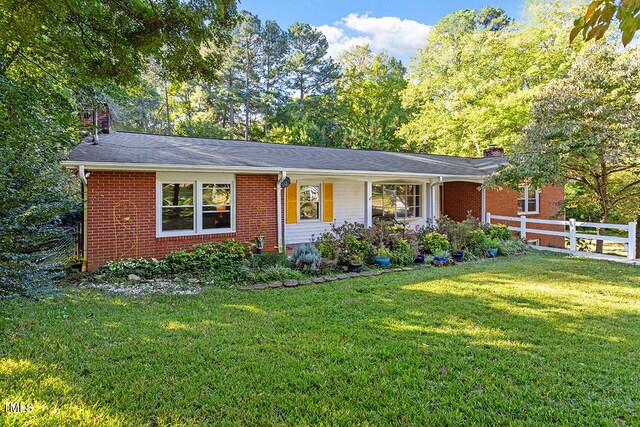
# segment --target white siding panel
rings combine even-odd
[[[338,225],[348,222],[357,222],[364,223],[365,191],[364,183],[355,181],[343,180],[331,180],[334,184],[334,223]],[[301,221],[295,224],[286,224],[285,229],[285,240],[286,244],[291,244],[310,242],[313,235],[317,236],[330,228],[331,224],[319,221]]]

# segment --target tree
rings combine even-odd
[[[437,23],[428,38],[426,47],[420,50],[413,65],[407,89],[403,92],[404,108],[410,111],[410,120],[399,130],[399,136],[404,137],[410,150],[455,155],[479,156],[486,145],[495,144],[508,149],[517,141],[530,118],[531,103],[537,93],[552,79],[568,68],[580,45],[570,46],[562,36],[569,23],[561,3],[553,3],[543,10],[531,3],[527,23],[513,23],[501,12],[497,17],[495,12],[469,11],[456,12]]]
[[[570,34],[570,41],[575,40],[580,33],[585,41],[593,39],[598,40],[602,39],[609,28],[612,21],[615,16],[619,23],[618,27],[622,34],[621,39],[624,46],[628,45],[633,39],[636,32],[640,27],[640,2],[636,0],[593,0],[589,4],[585,12],[582,16],[575,20],[573,29]]]
[[[395,134],[408,116],[402,106],[401,93],[407,84],[404,78],[405,69],[401,62],[385,53],[373,54],[368,45],[352,47],[337,59],[341,69],[341,76],[336,83],[336,97],[341,108],[341,120],[345,129],[344,146],[352,148],[361,148],[396,151],[402,148],[405,142]]]
[[[265,140],[269,140],[269,135],[270,117],[275,106],[284,99],[286,99],[286,95],[282,86],[285,74],[285,66],[286,60],[289,50],[287,35],[278,25],[276,21],[267,20],[262,31],[261,72],[262,91],[261,98],[264,126],[264,136]]]
[[[598,204],[600,222],[607,222],[612,211],[626,201],[635,200],[636,210],[640,205],[640,131],[637,124],[640,120],[640,81],[637,77],[640,72],[640,52],[636,48],[622,55],[609,45],[593,45],[582,51],[566,75],[550,82],[536,99],[532,114],[532,123],[526,128],[524,137],[507,165],[491,178],[487,185],[504,183],[514,188],[523,181],[528,182],[535,188],[540,188],[548,183],[563,183],[570,180],[577,181],[590,190]],[[597,251],[602,252],[602,242],[598,242]]]
[[[338,76],[337,69],[331,58],[326,58],[328,43],[323,33],[307,24],[297,22],[289,27],[288,35],[291,51],[286,63],[286,69],[289,74],[289,89],[297,93],[297,102],[300,112],[304,113],[304,106],[306,95],[321,95],[327,91]]]
[[[5,0],[0,5],[0,151],[4,163],[0,171],[0,294],[29,291],[28,287],[40,287],[51,276],[42,262],[50,245],[49,240],[77,200],[78,189],[66,176],[58,161],[79,139],[79,113],[81,102],[96,102],[96,95],[109,96],[116,86],[138,85],[140,75],[152,59],[162,63],[169,77],[176,81],[198,76],[210,76],[216,69],[222,57],[213,48],[210,54],[204,47],[219,47],[227,42],[229,31],[235,20],[235,0],[203,0],[139,2],[104,0],[31,1]]]

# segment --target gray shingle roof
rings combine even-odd
[[[279,169],[318,170],[420,174],[431,175],[482,176],[492,172],[503,162],[505,158],[476,158],[335,148],[199,138],[158,135],[124,132],[120,131],[100,136],[99,145],[86,142],[80,143],[70,154],[67,159],[70,164],[86,162],[94,163],[160,165],[204,167],[272,168]]]

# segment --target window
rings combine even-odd
[[[232,182],[216,182],[195,180],[191,182],[173,180],[169,181],[158,182],[158,218],[157,235],[182,235],[189,234],[229,232],[234,231],[234,193]]]
[[[300,185],[299,196],[299,210],[300,220],[319,220],[320,216],[320,185]]]
[[[531,213],[538,213],[539,199],[539,190],[533,190],[528,186],[521,186],[519,190],[518,197],[518,213],[524,214]]]
[[[193,184],[187,184],[173,183],[171,184],[163,184],[162,189],[162,230],[165,231],[169,230],[173,231],[178,230],[194,230],[194,199]]]
[[[373,217],[394,219],[401,220],[416,218],[421,216],[421,186],[409,184],[374,184],[372,187],[372,213]]]
[[[231,184],[202,184],[202,228],[206,230],[221,228],[231,228]]]

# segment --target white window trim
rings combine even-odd
[[[209,178],[203,177],[190,180],[182,178],[180,179],[162,178],[156,180],[156,237],[172,237],[181,236],[204,235],[227,234],[236,232],[236,199],[235,180],[231,179],[221,179],[214,177]],[[194,192],[194,228],[191,230],[184,230],[162,231],[162,188],[164,184],[193,184]],[[202,214],[203,210],[202,203],[202,184],[229,184],[231,187],[231,227],[227,228],[207,229],[202,229]]]
[[[529,211],[528,206],[530,186],[528,185],[520,185],[519,187],[523,189],[524,193],[524,211],[519,211],[517,215],[532,215],[539,214],[540,210],[539,191],[537,188],[535,191],[535,199],[536,209],[533,211]],[[519,196],[518,199],[519,201]]]
[[[420,208],[421,213],[420,216],[417,216],[409,218],[400,218],[394,213],[394,219],[399,222],[406,223],[418,220],[422,220],[425,216],[424,207],[423,208],[424,189],[423,191],[424,184],[420,183],[416,183],[388,182],[372,182],[372,190],[374,185],[384,185],[407,186],[411,185],[415,186],[419,186],[420,205],[414,205]],[[370,201],[370,208],[373,212],[373,198]]]
[[[303,182],[299,181],[296,189],[297,191],[297,203],[298,207],[297,212],[297,218],[299,224],[301,222],[306,223],[313,223],[315,222],[320,223],[324,217],[323,214],[323,182],[317,182],[305,181]],[[300,214],[301,208],[300,191],[303,186],[318,186],[319,190],[318,213],[318,219],[307,219],[301,218]]]

